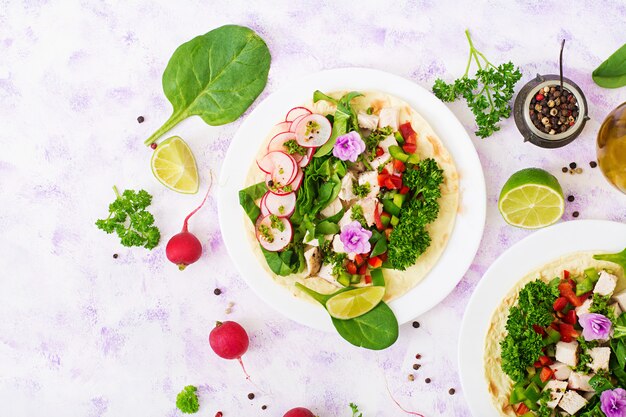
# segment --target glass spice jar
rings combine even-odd
[[[518,94],[515,101],[513,111],[515,122],[525,140],[544,148],[556,148],[564,146],[570,143],[580,135],[586,122],[589,118],[586,99],[580,87],[570,79],[563,77],[563,91],[560,85],[560,76],[555,74],[539,75],[525,85]]]
[[[626,103],[622,103],[607,116],[600,128],[597,139],[597,151],[598,161],[600,168],[607,180],[622,192],[626,194]]]

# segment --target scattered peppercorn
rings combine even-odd
[[[553,86],[547,86],[539,90],[531,99],[529,107],[529,115],[532,123],[540,132],[552,135],[565,132],[574,125],[579,113],[579,110],[576,98],[569,90],[563,89],[562,92],[560,86],[557,85]]]
[[[414,364],[413,367],[414,370],[417,370],[422,366],[418,364]]]
[[[114,255],[113,253],[113,258],[116,259],[117,259],[119,255],[115,253]]]
[[[597,167],[597,163],[596,161],[592,161],[589,163],[591,168],[595,168]]]
[[[420,358],[421,360],[422,355],[421,354],[417,354],[416,353],[415,358],[419,360]]]
[[[573,217],[575,218],[579,217],[579,213],[578,211],[574,211],[572,214]]]
[[[267,409],[267,405],[263,405],[261,408],[262,410],[266,410]]]
[[[571,169],[575,169],[577,166],[578,165],[574,162],[571,162],[569,165],[569,166]]]
[[[576,172],[574,173],[581,174],[583,171],[581,167],[576,168],[574,171]]]
[[[214,294],[217,296],[221,295],[222,291],[218,288],[217,287],[214,291]]]
[[[253,400],[255,397],[254,393],[249,393],[247,397],[249,398],[247,399]]]
[[[449,392],[450,395],[454,395],[456,391],[455,390],[454,388],[450,388],[448,392]]]
[[[143,116],[139,116],[138,118],[137,116],[137,122],[139,123],[143,123],[145,119]]]
[[[420,327],[420,323],[416,321],[415,320],[412,324],[412,325],[414,328],[418,328]]]
[[[408,376],[408,380],[410,381],[414,381],[415,379],[415,378],[413,374],[409,374]]]
[[[563,173],[566,173],[570,170],[566,167],[563,167],[562,170]]]
[[[156,143],[152,143],[150,146],[153,150],[157,148],[157,144]]]
[[[431,379],[430,378],[426,378],[425,381],[425,383],[429,384],[430,382],[431,384]]]
[[[573,195],[569,195],[571,196],[568,196],[567,200],[570,202],[572,202],[576,199],[575,198]]]

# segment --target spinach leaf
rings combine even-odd
[[[208,125],[222,125],[236,120],[253,102],[265,87],[270,65],[270,53],[266,44],[255,32],[248,28],[234,25],[226,25],[199,36],[179,46],[170,59],[162,78],[164,93],[173,106],[173,114],[160,128],[145,141],[145,145],[150,145],[180,122],[190,116],[195,115],[200,116]]]
[[[394,344],[398,337],[399,330],[397,320],[393,312],[386,303],[380,302],[376,307],[363,315],[349,320],[332,319],[334,325],[336,329],[343,338],[355,346],[373,350],[382,350]]]
[[[333,293],[329,294],[322,294],[315,291],[296,281],[295,286],[313,298],[325,307],[326,304],[330,298],[343,292],[353,289],[355,289],[351,287],[346,287],[339,290]]]
[[[260,198],[267,192],[267,188],[264,182],[260,182],[244,189],[239,191],[239,201],[244,210],[252,222],[255,223],[257,219],[261,212],[259,207],[255,204],[255,200]]]
[[[388,247],[387,244],[386,238],[383,236],[377,240],[375,245],[374,246],[370,256],[373,257],[380,255],[386,252]]]
[[[331,152],[338,137],[351,131],[358,131],[358,122],[356,112],[349,103],[355,98],[363,95],[362,93],[356,92],[349,92],[340,99],[336,100],[318,91],[314,92],[314,101],[325,100],[330,101],[335,104],[337,107],[334,118],[331,136],[329,140],[316,151],[315,157],[320,157],[326,155]]]
[[[322,236],[335,234],[339,232],[340,228],[337,224],[329,221],[325,220],[315,225],[315,236]]]
[[[626,247],[624,250],[618,253],[610,254],[606,254],[594,255],[593,258],[597,260],[601,260],[605,261],[612,262],[621,266],[625,273],[626,271]]]
[[[617,88],[626,85],[626,44],[625,44],[614,53],[606,60],[600,64],[600,66],[593,71],[592,76],[595,83],[600,86],[606,88]]]
[[[293,249],[288,249],[281,252],[271,252],[261,247],[263,253],[268,265],[273,272],[281,276],[287,276],[299,272],[303,266],[305,261],[301,255],[302,250],[298,251]]]

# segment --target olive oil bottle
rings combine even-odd
[[[607,116],[600,129],[597,140],[597,150],[598,162],[601,169],[607,180],[620,190],[621,192],[626,193],[626,103],[622,103]]]

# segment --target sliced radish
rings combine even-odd
[[[278,134],[271,139],[269,143],[267,148],[268,152],[275,151],[279,151],[286,152],[287,149],[284,146],[285,143],[291,140],[296,140],[295,133],[291,132],[284,132]],[[291,156],[296,157],[296,153]],[[299,156],[302,157],[302,155]]]
[[[281,122],[272,127],[270,131],[270,137],[272,137],[280,133],[291,131],[290,130],[292,122],[284,121],[286,122]]]
[[[285,121],[289,122],[293,122],[298,116],[305,115],[309,115],[313,113],[308,109],[304,107],[296,107],[294,108],[293,108],[288,112],[286,116]]]
[[[259,168],[260,169],[267,174],[271,173],[274,167],[273,161],[272,159],[267,157],[267,153],[265,156],[258,160],[256,162]]]
[[[260,204],[259,204],[261,212],[261,216],[265,217],[266,216],[270,214],[266,204],[267,196],[271,194],[273,194],[272,193],[268,191],[262,198],[260,201]]]
[[[299,122],[309,114],[304,114],[302,115],[297,117],[292,123],[289,130],[291,132],[295,132],[295,130]]]
[[[295,179],[294,179],[290,185],[291,185],[291,189],[294,191],[297,191],[300,187],[303,181],[303,176],[304,174],[302,170],[300,169]]]
[[[332,127],[330,122],[324,116],[317,114],[310,114],[299,121],[295,129],[296,139],[301,146],[311,148],[320,146],[327,142],[331,135]]]
[[[280,195],[269,193],[266,198],[265,204],[267,209],[270,213],[275,215],[279,217],[288,217],[292,215],[295,209],[296,205],[296,196],[295,192],[293,192],[284,195]]]
[[[306,167],[311,161],[316,148],[308,148],[307,156],[306,154],[298,163],[300,167]]]
[[[266,185],[269,191],[274,194],[280,195],[284,195],[289,193],[293,191],[293,185],[289,184],[285,186],[279,185],[277,186],[273,180],[271,174],[267,174],[265,179]]]
[[[290,222],[285,218],[276,218],[280,226],[272,227],[272,216],[268,215],[260,218],[256,224],[256,235],[262,247],[269,251],[275,252],[283,249],[290,243],[292,236],[292,227]]]
[[[261,160],[257,161],[258,166],[262,171],[271,175],[278,187],[288,184],[293,181],[297,173],[298,164],[291,156],[284,152],[278,151],[273,151],[266,154]]]

